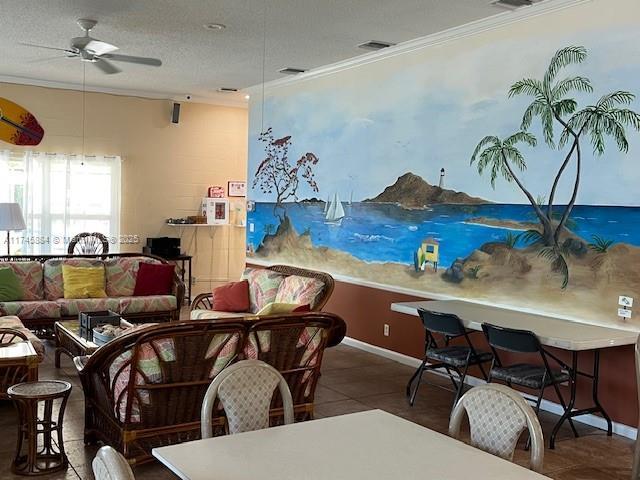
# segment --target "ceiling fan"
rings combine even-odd
[[[80,58],[81,61],[88,62],[93,64],[106,74],[115,74],[122,71],[111,62],[125,62],[150,66],[158,67],[162,65],[162,61],[154,58],[131,56],[112,53],[120,49],[118,47],[108,43],[91,37],[89,32],[96,26],[97,21],[89,19],[78,19],[77,23],[86,34],[83,36],[72,38],[70,44],[70,48],[62,48],[26,43],[21,43],[21,45],[64,52],[64,57],[71,58]]]

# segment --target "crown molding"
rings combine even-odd
[[[81,84],[43,80],[26,77],[0,75],[0,83],[34,86],[83,92],[100,93],[141,98],[155,100],[168,100],[183,103],[196,103],[247,109],[248,101],[244,99],[245,93],[241,92],[241,99],[228,94],[216,92],[209,97],[194,96],[188,101],[184,95],[176,94],[152,92],[130,89],[126,89],[92,86],[84,86]]]
[[[548,14],[591,2],[594,0],[546,0],[539,3],[513,10],[505,10],[492,16],[426,36],[404,42],[381,50],[313,69],[291,78],[285,78],[267,82],[263,85],[256,85],[245,89],[257,99],[263,91],[274,90],[280,88],[348,70],[379,61],[446,43],[500,28],[536,17]]]

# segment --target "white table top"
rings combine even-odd
[[[621,329],[591,325],[564,319],[479,304],[458,300],[447,300],[443,301],[427,301],[396,303],[391,304],[391,311],[418,316],[418,309],[422,308],[441,313],[451,313],[460,317],[466,327],[473,330],[481,330],[481,323],[489,323],[500,326],[533,331],[538,337],[543,345],[550,346],[572,351],[580,351],[635,344],[639,333]]]
[[[472,478],[492,480],[532,480],[549,478],[474,448],[449,437],[380,410],[364,412],[299,423],[252,432],[213,438],[153,449],[153,455],[183,480],[254,480],[258,478],[270,480],[388,480],[392,479],[405,480],[468,480]]]

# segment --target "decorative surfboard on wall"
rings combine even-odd
[[[0,140],[18,146],[34,146],[39,145],[44,136],[44,130],[34,115],[21,106],[9,100],[0,97]]]

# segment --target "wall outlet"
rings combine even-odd
[[[628,309],[624,308],[618,308],[618,316],[625,319],[630,319],[632,315],[632,311]]]
[[[387,337],[390,335],[390,328],[388,324],[384,324],[383,331],[383,335]]]
[[[623,307],[631,308],[633,305],[633,297],[632,297],[621,295],[620,297],[619,295],[619,300],[618,304]]]

